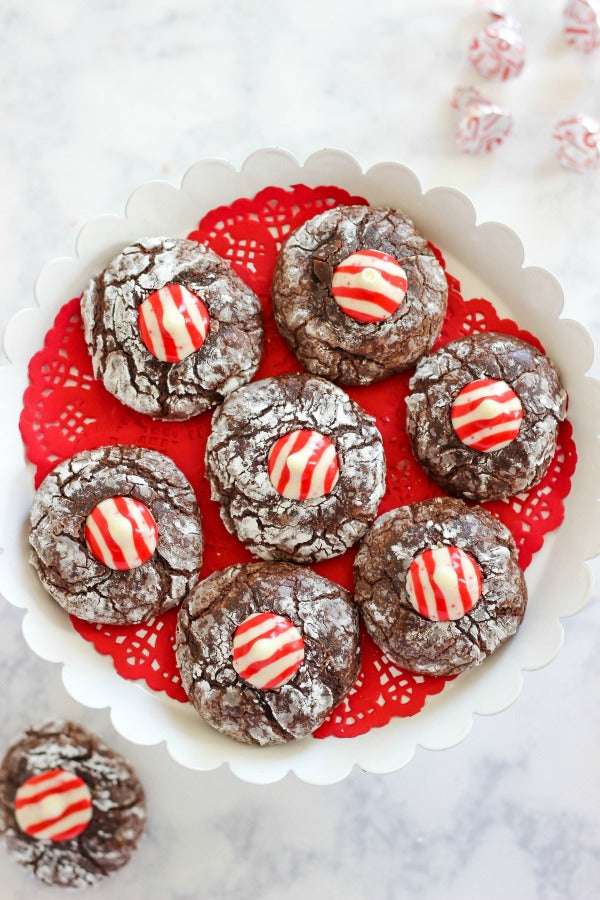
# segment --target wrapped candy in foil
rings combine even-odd
[[[492,10],[490,14],[491,20],[475,37],[469,47],[468,54],[471,62],[480,75],[491,80],[505,80],[518,76],[522,70],[525,63],[526,56],[525,47],[521,34],[521,27],[518,21],[511,17]]]
[[[460,115],[455,130],[455,136],[457,144],[464,153],[475,154],[491,151],[496,145],[501,144],[512,130],[513,120],[511,115],[507,110],[495,103],[483,98],[477,89],[473,87],[464,87],[456,90],[451,102],[452,107],[458,110]]]
[[[569,0],[563,10],[563,29],[567,42],[576,49],[584,53],[591,53],[595,48],[600,47],[600,0]]]
[[[585,115],[579,114],[561,120],[555,126],[553,135],[558,144],[556,155],[563,166],[577,172],[583,172],[587,170],[600,169],[600,120]]]

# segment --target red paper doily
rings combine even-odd
[[[29,460],[36,466],[36,487],[58,462],[77,452],[107,444],[134,443],[170,455],[194,485],[203,514],[206,542],[203,576],[230,564],[250,561],[251,555],[224,527],[204,476],[204,447],[210,428],[210,412],[184,423],[155,422],[120,405],[94,377],[83,337],[78,298],[64,304],[40,351],[31,360],[20,426]],[[308,188],[299,184],[290,189],[266,188],[253,199],[241,199],[206,214],[190,237],[209,246],[226,259],[262,300],[265,319],[266,351],[257,378],[301,369],[277,331],[268,292],[276,255],[285,237],[310,217],[335,205],[367,202],[335,187]],[[387,723],[394,716],[411,716],[421,709],[427,696],[441,692],[448,679],[420,676],[398,669],[382,654],[363,629],[363,662],[356,686],[314,735],[352,737]],[[165,690],[170,697],[185,702],[173,650],[176,609],[140,626],[93,625],[72,617],[73,627],[101,653],[110,655],[119,674],[128,679],[144,679],[153,690]],[[409,373],[370,386],[349,389],[347,393],[376,418],[384,441],[388,467],[388,488],[381,505],[380,512],[443,493],[414,461],[404,425]],[[509,500],[485,505],[510,528],[518,544],[521,566],[526,567],[542,544],[544,534],[560,525],[576,457],[570,424],[562,423],[556,456],[544,480],[532,490]],[[463,300],[458,281],[448,274],[449,292],[448,314],[437,346],[463,335],[488,329],[518,335],[539,346],[539,342],[509,319],[501,320],[487,300]],[[353,550],[343,556],[314,566],[316,571],[352,590]]]

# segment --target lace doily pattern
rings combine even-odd
[[[203,577],[224,566],[251,560],[250,554],[224,527],[204,476],[204,448],[210,429],[210,412],[184,422],[153,421],[123,406],[94,379],[83,335],[77,297],[63,305],[43,347],[31,360],[20,425],[27,456],[36,468],[36,487],[57,463],[79,451],[107,444],[132,443],[160,451],[171,457],[192,483],[202,509],[206,539]],[[300,369],[276,328],[268,292],[277,252],[288,234],[312,216],[341,204],[367,203],[336,187],[309,188],[298,184],[290,189],[266,188],[253,199],[241,199],[207,213],[189,237],[207,245],[226,259],[261,299],[265,320],[266,351],[256,378]],[[441,692],[448,679],[419,676],[400,670],[384,656],[363,629],[362,638],[363,661],[357,684],[314,735],[352,737],[386,724],[392,717],[418,714],[428,696]],[[109,655],[122,678],[144,680],[151,688],[185,703],[173,648],[177,610],[138,626],[92,625],[72,617],[73,627],[101,653]],[[388,487],[379,512],[442,494],[413,459],[405,427],[405,400],[410,374],[405,373],[382,383],[349,389],[348,394],[376,418],[384,441],[388,465]],[[576,459],[571,427],[567,421],[561,425],[557,453],[543,481],[525,494],[485,505],[510,528],[516,540],[523,568],[542,545],[544,534],[556,528],[564,518],[563,499],[568,493]],[[491,330],[517,335],[539,347],[539,342],[509,319],[500,319],[491,304],[484,299],[463,300],[458,280],[447,274],[449,287],[448,315],[436,347],[464,335]],[[353,551],[316,565],[314,570],[352,590]]]

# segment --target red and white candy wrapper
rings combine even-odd
[[[450,105],[461,113],[455,129],[455,140],[462,152],[470,154],[477,154],[491,151],[495,146],[501,144],[510,133],[513,125],[512,115],[504,108],[493,102],[482,97],[475,87],[457,88]]]
[[[581,173],[587,170],[595,170],[600,169],[600,121],[590,116],[580,114],[563,119],[556,124],[554,130],[554,138],[558,143],[556,155],[561,164],[568,169]]]
[[[596,0],[569,0],[563,10],[563,31],[567,42],[577,50],[584,53],[590,53],[600,45],[600,2]]]
[[[511,17],[491,12],[491,21],[473,39],[468,50],[469,59],[476,70],[481,76],[493,80],[499,80],[504,81],[519,75],[524,67],[526,59],[525,47],[521,34],[521,27],[518,21]]]

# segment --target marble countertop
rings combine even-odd
[[[552,126],[561,116],[581,111],[600,116],[600,50],[590,59],[565,46],[560,29],[561,0],[515,2],[530,53],[527,69],[513,84],[484,84],[467,66],[465,47],[483,19],[469,0],[379,0],[368,8],[358,0],[312,2],[220,0],[63,0],[25,3],[0,3],[0,98],[3,279],[0,291],[0,332],[14,311],[31,304],[35,275],[51,257],[72,254],[77,232],[85,221],[103,212],[120,212],[132,189],[149,179],[164,178],[178,183],[189,164],[216,155],[239,165],[257,146],[280,145],[302,158],[326,145],[347,148],[365,167],[382,160],[399,160],[416,171],[425,187],[453,185],[471,196],[480,220],[503,221],[518,232],[526,249],[526,263],[552,270],[565,288],[565,314],[582,322],[593,335],[597,356],[592,372],[600,376],[600,173],[578,176],[562,170],[553,157]],[[69,716],[97,732],[134,762],[148,790],[149,823],[146,836],[133,862],[94,893],[98,897],[126,896],[132,900],[232,900],[318,897],[451,900],[468,897],[579,900],[600,895],[600,832],[597,812],[600,799],[600,600],[598,589],[583,612],[564,622],[565,644],[556,660],[543,670],[527,673],[521,697],[501,715],[476,719],[464,742],[445,752],[419,751],[405,769],[385,777],[358,772],[328,789],[309,786],[291,777],[265,788],[241,783],[227,770],[198,774],[176,766],[163,748],[128,745],[111,727],[108,711],[81,708],[64,692],[58,667],[34,657],[21,635],[19,610],[0,602],[0,752],[26,725],[49,716]],[[477,84],[513,110],[514,135],[489,158],[465,158],[454,147],[448,98],[455,84]],[[0,893],[11,900],[60,895],[38,887],[1,852]]]

